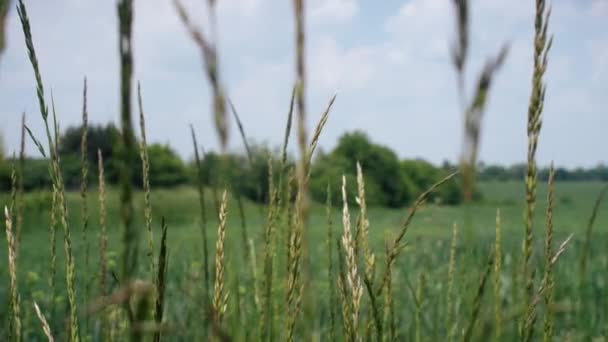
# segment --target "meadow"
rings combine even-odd
[[[484,272],[488,251],[495,246],[496,209],[500,209],[502,230],[503,266],[500,272],[500,297],[495,297],[490,283],[482,304],[477,339],[487,339],[495,328],[495,309],[498,304],[504,309],[503,337],[509,340],[518,337],[518,289],[524,205],[520,201],[524,187],[523,182],[484,182],[479,185],[484,199],[468,207],[425,205],[418,213],[408,233],[407,247],[396,263],[393,278],[395,321],[395,339],[431,341],[446,339],[448,269],[454,223],[460,227],[456,243],[454,264],[453,297],[455,334],[467,326],[480,277]],[[599,182],[564,182],[555,184],[555,239],[560,242],[572,233],[574,237],[555,270],[555,337],[559,340],[582,340],[606,336],[606,297],[608,253],[605,248],[608,230],[607,202],[600,205],[589,249],[588,269],[581,275],[580,266],[588,223],[595,201],[603,184]],[[168,250],[166,322],[165,339],[186,341],[201,338],[205,332],[204,321],[205,311],[200,302],[202,277],[202,255],[198,192],[194,187],[151,192],[155,246],[159,245],[161,217],[165,218],[168,228]],[[252,284],[252,259],[245,252],[249,247],[243,245],[243,226],[239,219],[237,203],[232,198],[229,202],[226,232],[226,275],[229,298],[225,319],[235,340],[256,339],[259,315],[253,295],[261,288],[264,235],[267,210],[262,206],[247,201],[244,206],[245,227],[255,258],[257,285]],[[19,271],[23,312],[24,340],[42,339],[41,330],[31,308],[33,300],[47,308],[54,306],[50,302],[49,270],[51,266],[49,237],[50,217],[48,204],[51,192],[26,193]],[[307,339],[328,340],[330,335],[329,315],[332,310],[336,318],[334,334],[341,338],[340,307],[330,301],[330,287],[335,281],[329,277],[328,220],[326,206],[316,203],[311,207],[310,228],[304,233],[308,252],[306,268],[313,276],[305,291],[308,296],[298,328]],[[77,228],[73,234],[73,251],[79,273],[77,292],[84,308],[85,293],[91,299],[99,296],[97,266],[99,262],[98,244],[100,236],[98,194],[94,189],[88,195],[90,221],[88,229],[90,256],[87,268],[82,234]],[[397,233],[408,211],[380,208],[368,208],[370,248],[381,256],[386,240]],[[118,191],[112,188],[107,194],[108,272],[119,273],[121,238]],[[58,290],[54,300],[55,309],[49,320],[53,331],[62,332],[66,314],[66,295]],[[79,193],[67,193],[71,227],[80,227],[81,199]],[[144,193],[135,194],[135,225],[144,227]],[[98,314],[88,317],[83,314],[82,320],[91,325],[89,338],[101,339]],[[341,209],[332,208],[333,236],[340,236]],[[538,228],[544,225],[546,204],[541,200],[537,209],[536,221]],[[65,268],[58,267],[56,277],[56,289],[65,289]],[[209,218],[209,240],[216,240],[217,218]],[[465,209],[475,213],[470,231],[464,230]],[[57,265],[66,264],[63,249],[57,248]],[[538,198],[546,198],[547,185],[540,185]],[[281,322],[281,300],[279,296],[276,321]],[[209,212],[213,211],[211,191],[207,191]],[[283,237],[287,234],[285,227],[278,227],[277,235]],[[3,194],[0,203],[10,203],[9,194]],[[0,276],[7,282],[8,270],[3,267]],[[1,287],[0,298],[7,299],[7,288]],[[334,270],[339,267],[335,254],[332,261]],[[537,250],[543,250],[542,239],[538,239]],[[542,255],[536,254],[536,262],[542,265]],[[146,275],[146,267],[140,267],[139,274]],[[110,281],[110,288],[117,289],[119,285]],[[5,322],[8,311],[0,312]],[[143,236],[139,244],[143,248],[146,243]],[[54,336],[61,341],[62,334]]]
[[[53,100],[48,101],[25,5],[21,0],[16,6],[33,72],[45,135],[41,140],[23,124],[22,129],[47,159],[52,187],[46,191],[23,193],[23,152],[12,163],[11,192],[0,194],[6,238],[0,248],[6,252],[1,273],[0,339],[10,341],[53,340],[82,341],[197,341],[201,340],[320,341],[504,341],[604,341],[608,333],[607,204],[601,200],[608,187],[602,182],[555,182],[554,169],[550,168],[547,185],[539,181],[535,154],[540,136],[546,85],[544,80],[552,38],[549,27],[550,10],[544,0],[536,0],[532,84],[527,119],[527,159],[521,182],[476,182],[481,122],[493,78],[508,54],[508,43],[486,62],[470,98],[463,89],[469,45],[469,1],[454,1],[456,32],[451,54],[463,106],[464,141],[461,161],[457,167],[400,209],[367,207],[365,169],[357,162],[343,179],[338,197],[328,183],[327,204],[309,201],[312,159],[335,96],[309,137],[307,126],[304,0],[294,0],[295,44],[295,82],[280,164],[268,163],[268,200],[264,205],[247,202],[219,175],[214,187],[202,187],[198,144],[192,131],[199,186],[160,190],[150,189],[150,163],[141,93],[137,90],[141,139],[135,139],[132,110],[133,98],[131,32],[133,0],[118,1],[121,105],[119,141],[113,146],[120,180],[117,185],[105,186],[101,151],[98,170],[87,164],[87,134],[82,134],[80,192],[67,191],[59,151],[59,130]],[[187,10],[175,0],[176,12],[200,52],[213,99],[211,108],[222,154],[227,150],[229,100],[222,86],[214,40],[201,32],[190,20]],[[434,203],[431,195],[455,180],[463,186],[462,205],[451,206]],[[286,163],[292,123],[298,152],[294,166]],[[132,173],[137,160],[141,161],[143,191],[134,190]],[[86,79],[83,94],[83,133],[88,125]],[[212,26],[216,1],[207,1]],[[248,146],[243,127],[239,125],[244,144]],[[88,182],[89,174],[95,174],[96,182]]]

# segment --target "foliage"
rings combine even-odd
[[[150,184],[154,186],[161,187],[173,186],[183,184],[187,182],[187,177],[185,165],[174,150],[167,145],[157,144],[153,144],[147,147],[150,160],[150,169],[149,173],[150,177]]]

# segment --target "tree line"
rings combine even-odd
[[[455,169],[455,165],[445,162],[439,167],[421,159],[400,159],[394,151],[387,147],[372,142],[364,132],[356,131],[342,134],[333,150],[326,152],[319,149],[311,164],[310,193],[314,201],[325,202],[328,188],[331,196],[337,203],[341,196],[341,177],[345,176],[352,192],[349,197],[355,202],[356,164],[360,163],[364,171],[367,204],[398,208],[412,202],[418,194]],[[285,173],[284,185],[289,182],[288,173],[296,167],[293,158],[288,155],[284,165],[280,150],[261,144],[253,144],[247,153],[229,153],[222,155],[212,152],[202,153],[199,171],[194,160],[185,161],[167,144],[151,144],[147,147],[150,161],[149,181],[154,188],[196,184],[200,180],[203,185],[211,187],[229,185],[232,190],[253,201],[266,202],[269,196],[269,172],[272,167],[274,177],[273,182],[277,183],[281,172]],[[118,182],[119,168],[116,148],[120,132],[113,124],[90,126],[87,133],[88,144],[87,149],[89,169],[97,169],[97,150],[102,151],[107,182],[112,185]],[[60,136],[59,151],[66,188],[78,189],[81,178],[81,144],[82,128],[78,126],[69,128]],[[23,186],[25,190],[49,189],[52,183],[48,175],[48,162],[41,158],[27,158],[24,162]],[[526,165],[501,166],[480,164],[478,170],[478,180],[522,180]],[[588,169],[574,169],[556,168],[556,180],[608,180],[608,168],[602,165]],[[430,197],[432,201],[445,204],[457,204],[463,199],[460,181],[452,181],[442,187]],[[5,155],[0,161],[0,190],[7,191],[11,188],[11,160]],[[133,167],[133,185],[142,186],[142,163],[138,161]],[[547,177],[549,169],[541,168],[539,174],[541,179]],[[94,172],[89,172],[90,182],[95,183],[96,177]]]

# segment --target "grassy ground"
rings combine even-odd
[[[516,337],[519,312],[519,277],[521,246],[523,235],[523,184],[516,182],[489,182],[481,185],[484,200],[467,208],[426,205],[418,214],[406,237],[408,245],[396,264],[393,287],[397,337],[408,339],[443,340],[447,334],[446,319],[448,264],[453,223],[459,223],[460,231],[456,252],[454,285],[455,337],[466,327],[472,308],[472,302],[494,238],[496,209],[500,208],[502,215],[504,263],[500,278],[501,294],[499,301],[504,311],[503,337]],[[605,249],[608,232],[608,203],[601,204],[591,241],[590,262],[583,286],[579,286],[579,263],[587,222],[602,183],[557,183],[554,218],[557,244],[572,232],[574,239],[557,265],[555,306],[556,318],[555,334],[560,340],[568,336],[576,340],[607,335],[606,328],[608,302],[605,295],[608,261],[608,254]],[[160,220],[163,215],[169,225],[168,242],[169,256],[166,319],[169,325],[168,337],[183,340],[202,337],[204,309],[200,292],[202,256],[197,191],[191,187],[171,190],[157,190],[152,193],[154,236],[160,238]],[[50,195],[45,193],[26,194],[23,232],[18,263],[18,271],[26,340],[42,335],[32,307],[32,298],[44,307],[57,339],[63,336],[62,322],[66,316],[65,276],[62,236],[58,231],[57,249],[58,255],[57,293],[54,312],[49,311],[49,211]],[[266,214],[264,207],[245,203],[246,230],[254,245],[243,246],[243,231],[234,199],[228,206],[228,226],[226,234],[227,281],[229,296],[226,318],[232,336],[241,339],[256,337],[256,288],[251,278],[252,259],[260,277],[263,263],[262,240]],[[305,241],[304,269],[305,279],[303,314],[297,325],[298,332],[306,332],[305,339],[318,338],[325,340],[329,335],[328,275],[327,218],[324,205],[314,204]],[[80,219],[80,202],[78,194],[68,194],[69,210],[77,269],[78,296],[84,304],[88,286],[89,298],[97,297],[98,231],[97,193],[89,192],[90,223],[89,230],[90,266],[85,265]],[[372,207],[369,211],[371,246],[382,266],[385,239],[395,233],[407,212]],[[118,219],[118,192],[110,191],[107,198],[109,243],[108,248],[109,268],[120,274],[121,229]],[[488,285],[475,337],[482,339],[493,335],[496,298]],[[539,187],[535,234],[536,240],[536,261],[542,267],[546,186]],[[279,257],[276,267],[275,319],[277,336],[281,336],[281,307],[284,303],[284,268]],[[143,225],[143,194],[136,194],[136,225],[141,228],[140,257],[145,259],[146,237]],[[0,287],[0,321],[6,322],[7,287]],[[90,324],[90,337],[98,338],[97,315],[88,318],[81,312],[84,324]],[[334,238],[341,233],[341,210],[333,208]],[[216,237],[217,219],[211,218],[209,228],[211,251]],[[277,235],[279,243],[276,253],[286,253],[280,241],[285,241],[285,227],[279,226]],[[0,268],[1,284],[9,284],[7,267]],[[146,268],[148,261],[141,259],[141,278],[149,279]],[[181,326],[199,324],[200,329],[179,330]],[[209,196],[207,213],[214,212],[213,201]],[[251,246],[256,257],[247,256],[245,250]],[[335,332],[341,337],[341,325],[336,323]],[[6,243],[3,238],[0,248],[6,253]],[[340,309],[336,307],[335,315],[340,323]],[[363,311],[364,323],[371,317]],[[0,199],[5,204],[8,198],[5,193]],[[539,327],[544,308],[540,308]],[[112,287],[118,286],[109,277]]]

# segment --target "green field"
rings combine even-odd
[[[483,340],[494,335],[496,302],[503,310],[503,337],[516,338],[521,311],[521,246],[523,235],[524,185],[517,182],[488,182],[479,185],[484,199],[466,208],[426,205],[418,212],[406,236],[407,246],[396,262],[393,274],[395,333],[398,340],[438,341],[446,339],[448,266],[453,223],[459,224],[455,264],[453,299],[455,336],[459,336],[470,320],[475,294],[495,237],[496,209],[501,209],[503,265],[500,275],[500,298],[495,298],[493,274],[488,280],[474,337]],[[608,324],[606,295],[608,258],[606,250],[608,227],[608,203],[601,204],[591,239],[588,267],[581,286],[580,263],[587,224],[596,198],[603,184],[590,182],[556,183],[554,215],[556,246],[571,233],[574,238],[556,265],[554,307],[556,340],[584,340],[607,335]],[[197,189],[185,188],[153,191],[151,195],[156,254],[158,254],[161,217],[165,217],[168,227],[168,275],[165,316],[166,326],[165,338],[172,340],[200,340],[207,330],[202,292],[202,248]],[[63,233],[57,232],[58,270],[54,311],[51,309],[49,279],[50,258],[49,229],[50,193],[28,193],[25,197],[24,225],[17,264],[25,340],[41,339],[43,335],[33,309],[32,299],[38,302],[49,320],[56,339],[63,341],[67,311]],[[229,294],[225,322],[229,335],[238,340],[257,340],[260,316],[255,294],[261,292],[263,273],[263,234],[267,213],[264,207],[245,202],[246,233],[253,243],[254,260],[244,252],[243,231],[236,203],[230,196],[226,234],[226,289]],[[335,316],[335,334],[342,336],[340,300],[329,293],[336,280],[328,278],[328,230],[326,206],[312,203],[309,223],[304,234],[304,281],[302,313],[296,324],[296,335],[301,340],[329,340],[331,309]],[[80,304],[81,324],[90,328],[81,330],[94,340],[100,339],[99,315],[87,316],[84,311],[87,289],[90,301],[99,296],[97,275],[99,222],[97,191],[88,193],[89,220],[88,235],[90,256],[87,268],[83,241],[79,193],[68,193],[69,214],[76,265],[77,294]],[[377,258],[377,277],[384,268],[384,246],[386,239],[395,235],[407,214],[406,210],[369,208],[370,245]],[[286,225],[278,224],[273,295],[273,335],[281,341],[284,332]],[[121,231],[118,209],[118,191],[110,190],[107,198],[108,214],[108,270],[120,275]],[[536,213],[535,240],[535,262],[542,273],[543,266],[546,186],[539,186]],[[136,193],[136,226],[140,228],[139,278],[150,279],[146,254],[147,234],[144,227],[143,193]],[[367,294],[363,295],[360,330],[363,337],[369,329],[365,325],[372,320]],[[342,234],[341,207],[335,206],[332,214],[334,239]],[[0,287],[0,320],[7,323],[7,287]],[[218,219],[209,220],[210,254],[213,258]],[[536,340],[542,336],[543,313],[546,309],[541,303],[538,309]],[[8,269],[5,265],[0,269],[1,283],[8,284]],[[209,195],[207,213],[216,212]],[[250,272],[254,264],[257,271],[255,285]],[[339,264],[334,247],[333,266],[335,271]],[[119,285],[108,276],[110,287],[115,290]],[[3,194],[0,200],[8,204],[9,194]],[[351,207],[351,215],[354,222],[357,209]],[[0,244],[6,260],[6,242]],[[0,337],[5,335],[7,327],[3,323]]]

